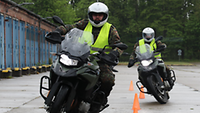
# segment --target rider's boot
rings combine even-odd
[[[88,113],[99,113],[99,112],[104,105],[105,104],[107,103],[107,99],[106,101],[107,97],[106,99],[105,94],[103,91],[98,91],[100,92],[97,92],[94,102],[92,103],[89,111],[91,111]]]
[[[93,103],[90,108],[89,113],[99,113],[99,112],[101,105],[102,104],[97,103]]]

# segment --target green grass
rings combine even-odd
[[[165,64],[168,65],[174,66],[172,65],[177,66],[191,66],[197,64],[195,63],[200,63],[200,62],[195,62],[181,61],[164,61]],[[128,65],[128,62],[120,62],[119,65]]]
[[[171,65],[182,66],[180,65],[185,66],[190,66],[194,65],[194,63],[188,62],[183,62],[179,61],[181,62],[177,61],[166,61],[165,64],[167,65]]]

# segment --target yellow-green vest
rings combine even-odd
[[[105,45],[109,45],[108,41],[109,33],[111,25],[111,23],[110,25],[107,21],[102,27],[98,36],[95,42],[91,47],[90,53],[92,53],[90,54],[100,51],[98,50],[102,50]],[[84,30],[84,31],[88,31],[92,33],[92,28],[93,28],[90,22],[89,21],[85,29]],[[112,49],[111,47],[106,47],[105,52],[108,54]]]
[[[150,45],[153,52],[155,48],[156,50],[157,46],[155,42],[155,39],[153,39],[150,44]],[[140,39],[142,40],[139,40],[139,46],[144,45],[145,44],[145,40],[144,39]],[[161,53],[157,52],[156,52],[154,57],[157,58],[161,58]]]

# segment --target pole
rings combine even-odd
[[[38,33],[38,60],[39,64],[41,64],[40,59],[40,37],[41,33],[40,29],[41,25],[40,26],[41,22],[41,18],[39,18],[39,22]]]

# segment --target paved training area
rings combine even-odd
[[[178,67],[174,67],[175,71],[177,75],[177,81],[175,84],[174,88],[170,93],[170,99],[168,103],[163,105],[159,104],[154,98],[154,97],[146,94],[144,99],[139,98],[140,93],[138,89],[135,84],[137,80],[137,67],[133,66],[132,68],[128,68],[120,65],[114,68],[120,72],[115,73],[116,78],[116,82],[114,88],[109,97],[109,102],[110,106],[101,113],[133,113],[132,109],[134,101],[135,94],[138,94],[140,110],[138,110],[138,113],[196,113],[200,113],[200,92],[197,88],[193,87],[198,80],[200,81],[200,74],[199,67],[187,68]],[[0,79],[0,113],[26,113],[24,112],[33,113],[46,113],[43,107],[43,100],[40,96],[39,91],[40,78],[44,75],[49,75],[49,71],[44,73],[29,75],[25,75],[22,77],[16,77],[9,79]],[[131,81],[133,81],[133,91],[128,91],[131,85]],[[192,75],[193,79],[191,78],[189,79],[190,81],[185,80],[184,78],[188,79],[190,75]]]
[[[200,113],[200,92],[195,89],[189,87],[182,84],[176,83],[175,84],[175,85],[171,92],[168,94],[170,94],[170,98],[167,104],[159,104],[154,97],[146,94],[144,99],[139,99],[140,109],[139,111],[138,109],[138,113],[191,113],[189,112],[196,113]],[[133,108],[134,97],[137,92],[138,97],[140,93],[135,83],[138,79],[136,66],[127,69],[125,66],[118,66],[115,68],[119,70],[119,71],[116,75],[116,84],[112,93],[110,97],[109,98],[110,107],[103,112],[104,113],[133,113],[132,106]],[[129,91],[129,89],[131,81],[133,81],[133,91]],[[199,77],[193,78],[196,80],[198,79],[200,82],[200,74],[199,72]],[[180,77],[184,74],[179,73],[181,74],[177,77]],[[185,72],[185,71],[182,73],[192,73],[190,72]],[[179,69],[183,67],[180,67],[176,69]],[[177,82],[178,80],[180,78],[177,78]]]

